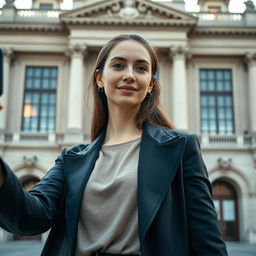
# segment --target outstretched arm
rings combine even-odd
[[[22,187],[18,179],[8,166],[0,158],[1,174],[1,180],[2,184],[0,188],[0,226],[10,232],[20,235],[32,235],[42,233],[48,230],[52,225],[59,212],[61,206],[61,202],[65,192],[64,181],[64,175],[62,157],[60,156],[56,161],[55,165],[33,189],[28,192],[22,189]]]

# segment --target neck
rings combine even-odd
[[[133,108],[134,109],[123,109],[119,107],[120,108],[109,108],[109,116],[106,134],[105,140],[105,144],[113,144],[120,143],[135,139],[141,137],[142,131],[143,130],[138,129],[135,122],[135,117],[137,113],[138,110]]]

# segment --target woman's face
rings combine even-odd
[[[129,108],[139,107],[141,103],[149,92],[151,92],[153,84],[152,82],[151,59],[147,49],[141,44],[133,40],[126,40],[120,42],[113,47],[106,61],[102,74],[98,72],[96,74],[96,80],[99,87],[104,88],[108,103],[109,111],[112,106],[114,106]]]

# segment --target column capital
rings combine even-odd
[[[169,51],[169,56],[174,59],[179,58],[183,58],[188,56],[189,52],[189,51],[188,47],[179,45],[175,46],[170,46]]]
[[[65,53],[65,54],[67,58],[78,57],[83,57],[87,54],[88,50],[87,45],[85,44],[77,44],[73,45],[69,45],[68,49]]]
[[[256,52],[248,52],[245,54],[245,58],[244,59],[247,65],[250,66],[255,66],[256,64]]]
[[[4,60],[8,62],[12,62],[10,61],[14,60],[15,55],[14,54],[14,50],[11,48],[9,48],[5,47],[7,48],[2,48],[3,52]]]

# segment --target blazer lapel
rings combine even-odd
[[[142,242],[146,233],[156,214],[168,190],[180,163],[184,148],[184,137],[173,134],[174,135],[169,134],[161,128],[152,126],[148,124],[144,127],[144,131],[142,137],[141,145],[138,168],[138,211],[139,233],[140,241]]]
[[[66,195],[66,217],[69,235],[69,236],[73,242],[75,240],[71,238],[76,236],[77,228],[77,224],[79,219],[80,211],[81,201],[86,184],[94,167],[96,161],[98,157],[99,151],[103,142],[105,134],[103,133],[85,149],[79,152],[75,152],[71,150],[67,150],[67,152],[64,156],[64,162],[66,177],[67,194]]]

